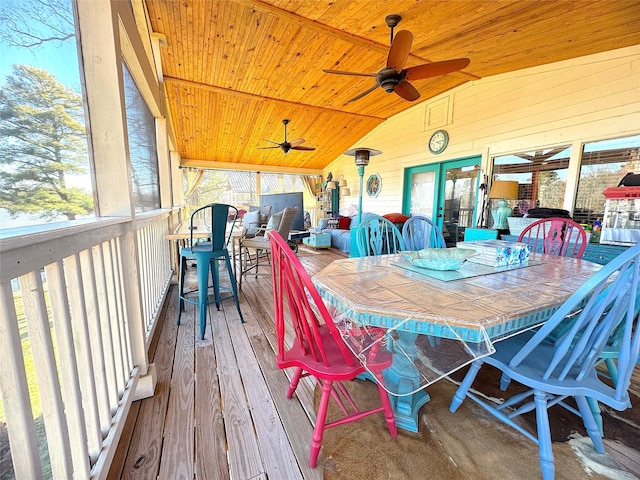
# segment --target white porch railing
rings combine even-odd
[[[168,231],[169,212],[138,217],[136,221],[109,219],[0,240],[0,391],[1,395],[0,426],[6,422],[14,472],[0,471],[0,477],[23,479],[72,479],[105,478],[132,401],[153,394],[155,370],[148,362],[147,350],[172,276],[170,246],[164,235]]]

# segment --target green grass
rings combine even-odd
[[[34,418],[42,416],[42,410],[35,372],[34,361],[28,334],[22,299],[19,290],[14,293],[14,303],[16,311],[18,326],[22,347],[29,393],[32,406],[32,410]],[[0,401],[0,421],[5,423],[5,418],[4,407]],[[48,303],[48,295],[47,298],[47,309],[49,312]]]
[[[42,411],[42,407],[35,372],[34,360],[30,343],[22,298],[20,291],[14,291],[14,302],[22,348],[29,394],[36,432],[36,436],[38,441],[43,474],[44,478],[52,478],[52,475],[46,437],[46,433]],[[6,422],[5,417],[4,406],[0,400],[0,422]],[[50,313],[48,293],[45,284],[44,288],[48,317],[50,318]]]

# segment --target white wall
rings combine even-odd
[[[404,168],[413,166],[479,155],[483,157],[482,167],[486,172],[491,156],[568,144],[574,144],[573,155],[579,153],[581,143],[640,134],[640,45],[631,47],[495,76],[470,82],[392,117],[353,145],[381,150],[381,155],[373,157],[365,172],[365,182],[369,175],[377,172],[382,178],[381,194],[373,199],[363,194],[363,210],[382,214],[402,211],[402,183]],[[332,171],[335,179],[343,173],[351,190],[351,196],[341,198],[340,211],[344,211],[349,205],[358,203],[358,177],[353,157],[343,155],[326,168],[322,174]],[[450,137],[449,147],[440,155],[432,155],[427,148],[429,136],[438,128],[446,128]],[[567,198],[571,202],[572,193],[568,191]]]

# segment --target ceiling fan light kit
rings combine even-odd
[[[387,58],[387,65],[376,74],[352,72],[328,69],[323,69],[325,73],[354,76],[366,76],[375,77],[375,84],[363,92],[349,99],[347,103],[355,101],[370,93],[380,85],[387,93],[395,93],[402,98],[408,101],[416,101],[420,96],[419,92],[408,80],[418,80],[443,75],[463,69],[471,63],[468,57],[429,63],[408,68],[404,68],[409,57],[413,40],[413,33],[403,29],[394,36],[394,29],[402,19],[400,15],[391,14],[386,17],[385,21],[391,30],[390,37],[390,48]]]
[[[264,140],[271,143],[275,144],[274,146],[266,147],[258,147],[258,149],[270,149],[279,148],[286,154],[291,150],[311,151],[315,150],[315,147],[301,145],[306,141],[302,138],[296,139],[289,142],[287,139],[287,126],[291,119],[283,119],[282,122],[284,125],[284,141],[280,143],[271,140],[265,139]]]

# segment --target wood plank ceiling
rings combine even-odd
[[[470,80],[619,48],[640,43],[640,0],[524,0],[520,1],[454,0],[401,0],[387,1],[361,0],[145,0],[152,31],[167,36],[161,59],[171,119],[183,165],[215,166],[220,165],[257,170],[287,169],[294,171],[322,169],[387,118]],[[384,20],[388,14],[399,14],[403,18],[396,30],[411,30],[414,40],[407,66],[462,57],[470,58],[470,65],[462,71],[430,79],[411,81],[422,95],[416,102],[409,102],[378,88],[359,100],[346,104],[347,100],[374,85],[374,78],[325,74],[324,68],[376,74],[385,65],[391,34]],[[258,149],[272,145],[264,139],[282,143],[284,135],[282,119],[289,118],[288,141],[302,137],[305,145],[317,147],[315,151],[290,151],[286,156],[281,149]]]

